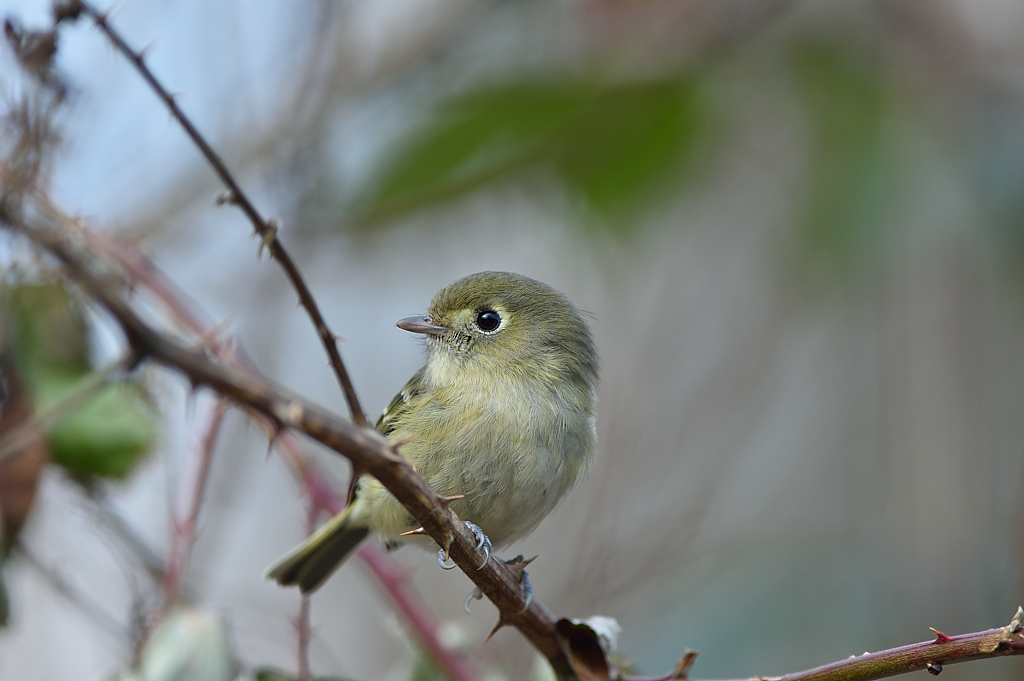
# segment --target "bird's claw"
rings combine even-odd
[[[477,541],[476,550],[483,552],[483,561],[477,569],[484,568],[491,555],[492,545],[490,540],[480,527],[470,521],[463,523],[469,528],[474,535]],[[449,570],[454,569],[457,565],[453,562],[449,563],[449,557],[445,549],[440,549],[437,555],[439,564],[442,569]]]
[[[477,569],[482,569],[489,559],[491,554],[492,545],[490,540],[480,527],[473,523],[466,521],[464,523],[473,533],[477,540],[476,550],[483,552],[483,561]]]
[[[464,602],[464,610],[467,614],[471,614],[470,611],[470,605],[473,600],[479,600],[483,598],[483,594],[481,590],[476,586],[467,596]]]
[[[444,549],[439,549],[437,556],[438,562],[440,567],[445,570],[449,570],[453,569],[458,566],[453,562],[450,564],[447,563],[448,559],[448,555]]]

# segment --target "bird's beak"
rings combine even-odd
[[[397,327],[410,332],[436,336],[440,336],[449,331],[448,327],[441,326],[434,323],[431,317],[423,315],[416,315],[401,319],[396,324]]]

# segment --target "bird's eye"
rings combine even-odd
[[[498,328],[501,322],[501,316],[496,312],[492,310],[485,310],[477,314],[476,323],[477,325],[482,331],[489,332],[493,331]]]

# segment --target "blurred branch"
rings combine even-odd
[[[80,234],[92,251],[105,258],[111,266],[124,271],[134,284],[141,284],[165,306],[173,319],[203,340],[214,356],[246,374],[256,375],[235,343],[218,341],[210,330],[210,326],[186,299],[186,295],[135,247],[101,232],[84,231]],[[369,569],[422,646],[449,678],[458,681],[475,681],[476,677],[468,668],[462,656],[446,647],[438,638],[437,623],[391,559],[372,543],[364,543],[355,554]],[[276,448],[297,479],[314,512],[334,515],[344,507],[344,500],[328,484],[291,433],[283,432],[275,439]],[[52,220],[68,221],[48,200],[45,195],[38,195],[37,200],[45,202],[44,208]],[[263,425],[268,435],[274,430],[272,422],[259,411],[247,410],[248,415]],[[297,628],[299,638],[310,633]]]
[[[300,594],[301,603],[299,613],[295,624],[296,628],[297,650],[298,655],[296,681],[307,681],[310,675],[309,656],[309,646],[311,638],[310,611],[310,595]],[[306,531],[307,537],[315,532],[320,508],[310,499],[307,511],[307,518]]]
[[[167,607],[171,607],[180,597],[185,573],[187,569],[195,536],[197,521],[205,490],[214,449],[228,405],[224,400],[217,399],[204,413],[197,431],[197,441],[187,453],[185,474],[180,484],[178,500],[173,513],[171,546],[164,581]]]
[[[357,425],[366,425],[366,419],[337,347],[338,336],[330,330],[317,303],[297,266],[279,239],[277,222],[263,217],[228,168],[225,162],[198,130],[177,104],[173,96],[166,90],[146,64],[142,53],[134,51],[120,34],[112,28],[105,14],[86,3],[72,0],[65,5],[68,16],[76,16],[79,11],[87,14],[120,52],[128,59],[182,127],[227,188],[227,192],[222,202],[237,205],[249,220],[261,241],[260,251],[265,246],[271,255],[281,266],[296,292],[301,305],[305,308],[316,330],[340,384],[353,419]]]
[[[130,631],[120,624],[110,615],[102,610],[98,603],[93,602],[68,584],[64,578],[51,568],[46,565],[27,549],[23,543],[18,542],[13,546],[17,553],[47,582],[59,593],[102,629],[115,636],[130,641],[134,639]]]
[[[145,542],[114,507],[107,497],[102,485],[94,481],[79,484],[91,504],[92,511],[95,515],[132,553],[141,562],[142,566],[155,582],[163,581],[167,568],[163,560]]]
[[[398,445],[370,428],[357,426],[261,377],[243,374],[235,369],[213,361],[204,350],[189,348],[146,323],[123,298],[124,284],[104,269],[87,251],[75,246],[67,233],[49,225],[35,224],[29,226],[20,215],[4,214],[0,218],[13,231],[21,233],[61,261],[71,277],[115,318],[138,357],[153,359],[186,375],[195,386],[207,385],[225,397],[260,412],[270,419],[275,432],[293,428],[349,458],[356,470],[364,470],[378,479],[421,524],[426,534],[435,540],[497,607],[500,613],[499,626],[515,625],[551,663],[560,678],[574,677],[554,630],[554,617],[537,599],[527,605],[517,576],[500,561],[490,560],[481,566],[474,536],[448,507],[449,499],[440,497],[398,452]]]
[[[364,542],[357,550],[356,554],[371,570],[381,587],[406,616],[406,620],[426,652],[444,670],[451,681],[475,681],[478,677],[468,666],[462,657],[442,644],[437,635],[437,625],[418,598],[416,592],[409,587],[407,576],[398,569],[394,561],[388,559],[381,548],[376,543]]]

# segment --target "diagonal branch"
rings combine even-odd
[[[84,12],[131,63],[181,126],[228,189],[221,202],[234,204],[246,215],[261,240],[260,250],[266,246],[272,258],[279,263],[296,292],[300,303],[309,315],[328,357],[344,394],[352,418],[357,425],[365,425],[367,421],[337,346],[338,336],[331,331],[301,272],[279,239],[277,222],[263,217],[228,168],[226,163],[180,108],[174,98],[160,82],[146,64],[143,53],[133,50],[122,36],[111,26],[106,13],[78,0],[71,0],[61,9],[65,18],[73,18]]]
[[[349,458],[353,466],[375,476],[422,525],[425,532],[444,548],[470,579],[498,608],[501,624],[515,626],[549,660],[560,679],[575,678],[554,631],[555,620],[549,611],[535,599],[527,606],[517,576],[500,561],[490,560],[480,567],[480,555],[476,549],[476,538],[426,482],[398,453],[396,445],[374,430],[356,425],[258,375],[248,375],[217,363],[203,349],[192,349],[147,324],[123,297],[124,283],[105,270],[90,254],[75,246],[68,234],[48,225],[27,225],[21,217],[8,214],[0,216],[6,226],[24,235],[61,261],[70,277],[114,317],[138,359],[150,358],[186,375],[195,386],[206,385],[232,401],[265,414],[278,427],[296,430]]]
[[[807,670],[779,676],[761,676],[745,681],[871,681],[925,669],[933,675],[939,675],[945,665],[975,660],[1024,654],[1024,608],[1019,607],[1008,626],[955,636],[948,636],[934,629],[935,639],[928,641],[855,656]],[[675,670],[667,675],[655,677],[623,676],[621,681],[687,681],[690,667],[696,654],[691,651],[681,659]]]

